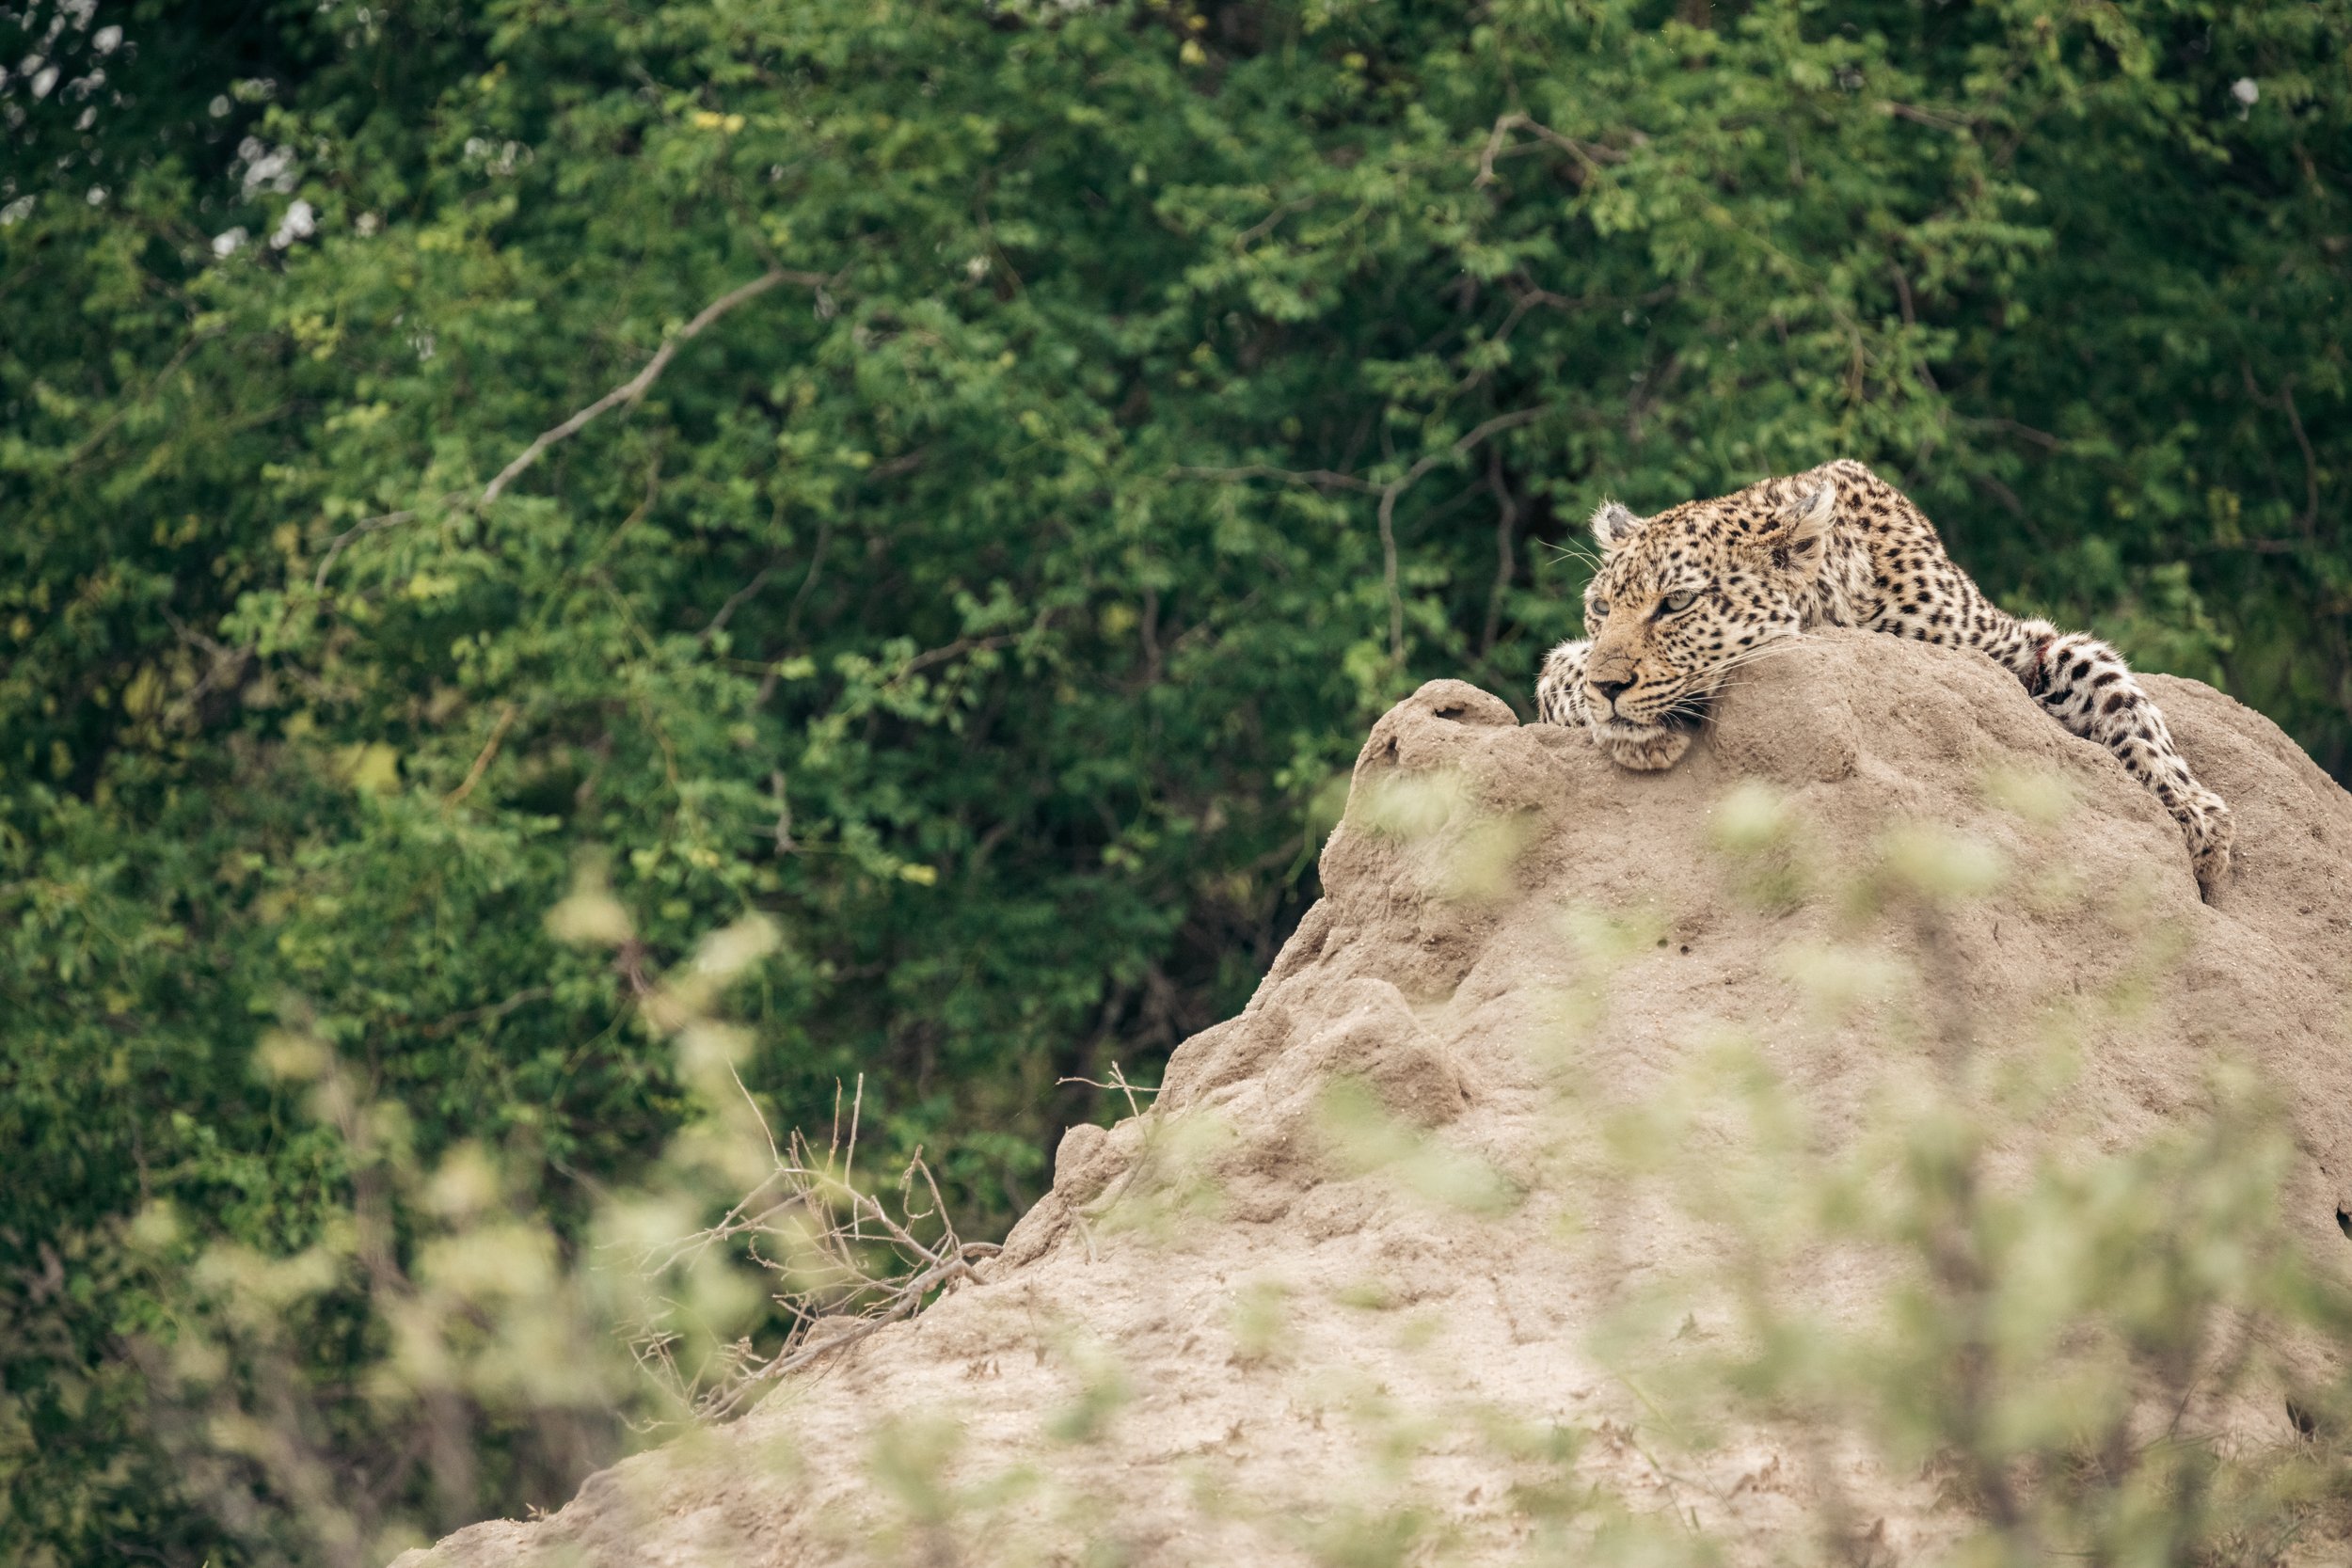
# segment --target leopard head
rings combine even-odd
[[[1693,726],[1730,671],[1760,646],[1799,631],[1826,552],[1837,492],[1830,476],[1818,470],[1792,478],[1771,480],[1724,498],[1679,504],[1645,520],[1615,502],[1603,503],[1590,522],[1603,558],[1585,593],[1585,620],[1591,641],[1583,695],[1597,729],[1624,737]]]

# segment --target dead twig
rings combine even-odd
[[[1057,1085],[1081,1084],[1107,1091],[1120,1092],[1126,1099],[1133,1116],[1142,1115],[1136,1098],[1137,1093],[1157,1095],[1161,1086],[1136,1085],[1125,1079],[1122,1069],[1114,1061],[1109,1069],[1112,1081],[1107,1083],[1080,1075],[1062,1076],[1057,1079]]]
[[[994,1243],[964,1242],[952,1226],[943,1196],[918,1148],[899,1172],[896,1207],[852,1183],[863,1096],[862,1074],[850,1102],[848,1134],[843,1137],[837,1094],[834,1129],[822,1157],[796,1132],[779,1146],[767,1119],[739,1075],[734,1080],[765,1140],[774,1169],[713,1225],[679,1242],[641,1253],[634,1261],[640,1273],[659,1280],[719,1247],[736,1250],[778,1281],[774,1298],[792,1324],[780,1343],[764,1353],[745,1339],[719,1348],[691,1370],[679,1364],[679,1335],[654,1324],[644,1325],[630,1340],[632,1355],[698,1422],[722,1422],[739,1413],[769,1386],[918,1312],[937,1292],[975,1279],[974,1266],[1000,1251]]]

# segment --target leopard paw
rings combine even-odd
[[[1636,771],[1657,771],[1671,768],[1687,753],[1692,738],[1688,731],[1661,727],[1618,725],[1597,736],[1603,750],[1617,765]]]

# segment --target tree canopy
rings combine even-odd
[[[2143,666],[2208,679],[2274,717],[2339,777],[2352,776],[2352,543],[2344,531],[2351,20],[2339,3],[1632,4],[1597,0],[929,3],[925,0],[391,0],[172,5],[19,0],[0,24],[0,1553],[68,1563],[128,1549],[229,1563],[260,1537],[178,1497],[130,1340],[171,1330],[123,1229],[160,1201],[262,1253],[306,1243],[346,1199],[348,1162],[249,1064],[265,1027],[300,1019],[437,1148],[469,1138],[525,1152],[559,1218],[662,1143],[686,1100],[668,1053],[628,1026],[638,973],[753,910],[783,933],[749,989],[750,1082],[779,1124],[818,1124],[859,1072],[894,1148],[928,1145],[971,1229],[1002,1223],[1040,1191],[1052,1133],[1108,1105],[1064,1078],[1150,1072],[1181,1037],[1236,1008],[1309,899],[1318,842],[1367,720],[1424,678],[1462,675],[1526,708],[1539,653],[1576,626],[1581,518],[1605,495],[1646,510],[1842,455],[1863,458],[1922,502],[1963,563],[2008,607],[2100,629]],[[562,947],[543,921],[584,861],[602,866],[635,931],[615,957]]]

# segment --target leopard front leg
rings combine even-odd
[[[1570,640],[1554,646],[1543,660],[1536,686],[1536,707],[1539,721],[1568,726],[1589,725],[1590,720],[1582,691],[1591,643],[1586,640]]]
[[[1686,731],[1635,724],[1614,717],[1597,716],[1585,692],[1586,666],[1591,645],[1588,640],[1569,640],[1555,646],[1545,657],[1536,687],[1537,714],[1540,721],[1586,728],[1596,743],[1615,762],[1631,770],[1653,771],[1670,768],[1686,753],[1692,739]]]
[[[2209,894],[2228,872],[2234,821],[2223,799],[2198,782],[2181,755],[2162,714],[2133,677],[2121,655],[2107,643],[2084,634],[2058,634],[2045,623],[2028,623],[2036,637],[2038,684],[2029,676],[2027,684],[2044,708],[2074,733],[2106,746],[2138,783],[2156,796],[2182,829],[2201,889]]]

